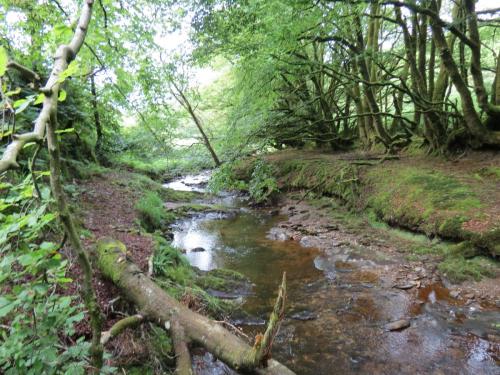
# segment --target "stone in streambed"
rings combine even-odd
[[[405,329],[409,327],[410,325],[410,321],[406,319],[402,319],[392,322],[391,322],[385,325],[385,329],[388,331],[397,331]]]
[[[202,247],[197,247],[192,249],[189,251],[194,252],[203,252],[207,250]]]
[[[318,319],[317,318],[317,315],[313,312],[307,310],[303,310],[295,313],[291,315],[291,318],[295,320],[305,321]]]

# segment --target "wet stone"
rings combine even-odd
[[[202,247],[197,247],[192,249],[189,251],[194,252],[203,252],[207,250]]]
[[[405,283],[407,284],[395,285],[394,284],[394,288],[400,289],[403,290],[407,290],[412,288],[416,286],[416,284],[414,283]]]
[[[450,293],[450,297],[456,299],[460,296],[460,291],[451,291]]]
[[[291,317],[291,319],[303,321],[314,320],[318,318],[318,316],[313,312],[307,310],[303,310],[292,314],[290,317]]]
[[[388,331],[397,331],[405,329],[409,327],[410,325],[410,321],[405,319],[400,319],[402,320],[399,320],[386,324],[384,328]]]

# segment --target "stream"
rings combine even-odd
[[[228,208],[230,213],[210,213],[196,214],[175,224],[173,245],[185,251],[190,264],[203,270],[226,268],[238,271],[250,279],[253,284],[251,293],[244,296],[242,308],[249,316],[242,318],[234,318],[233,323],[241,328],[246,335],[253,337],[265,329],[265,322],[271,311],[283,271],[287,272],[287,313],[273,347],[273,357],[282,362],[300,375],[364,374],[500,374],[500,341],[498,308],[482,308],[479,304],[464,304],[451,297],[449,291],[439,283],[424,286],[414,295],[403,289],[396,289],[383,275],[383,271],[399,265],[398,261],[383,255],[369,247],[349,245],[353,240],[343,242],[329,238],[327,232],[319,232],[296,241],[281,233],[280,228],[289,217],[280,213],[248,208],[245,200],[230,193],[203,199],[202,203],[217,204]],[[236,374],[223,364],[201,351],[194,356],[195,371],[200,375]],[[190,176],[168,183],[166,187],[179,190],[204,192],[209,173]],[[392,332],[388,324],[403,319],[410,327]],[[190,251],[201,247],[206,251]],[[343,236],[337,231],[335,236]]]

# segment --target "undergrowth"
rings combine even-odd
[[[177,249],[173,247],[163,238],[159,236],[155,236],[156,244],[153,260],[153,274],[157,283],[171,295],[193,309],[215,317],[220,317],[234,308],[233,304],[219,299],[208,294],[204,289],[210,287],[204,278],[192,268],[184,255]]]
[[[175,215],[165,210],[162,199],[158,193],[154,191],[147,192],[136,202],[135,207],[141,224],[147,231],[151,232],[165,228],[167,225],[175,220]]]

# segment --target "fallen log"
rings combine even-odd
[[[295,373],[280,363],[272,359],[262,358],[263,362],[268,362],[264,368],[262,361],[256,365],[256,350],[241,339],[224,328],[218,323],[187,308],[169,295],[155,283],[133,263],[127,260],[125,245],[118,241],[108,238],[102,238],[97,242],[96,251],[96,264],[103,274],[117,285],[128,299],[132,301],[146,318],[168,329],[175,323],[182,327],[185,339],[201,345],[215,356],[237,371],[252,372],[263,375],[294,375]]]

